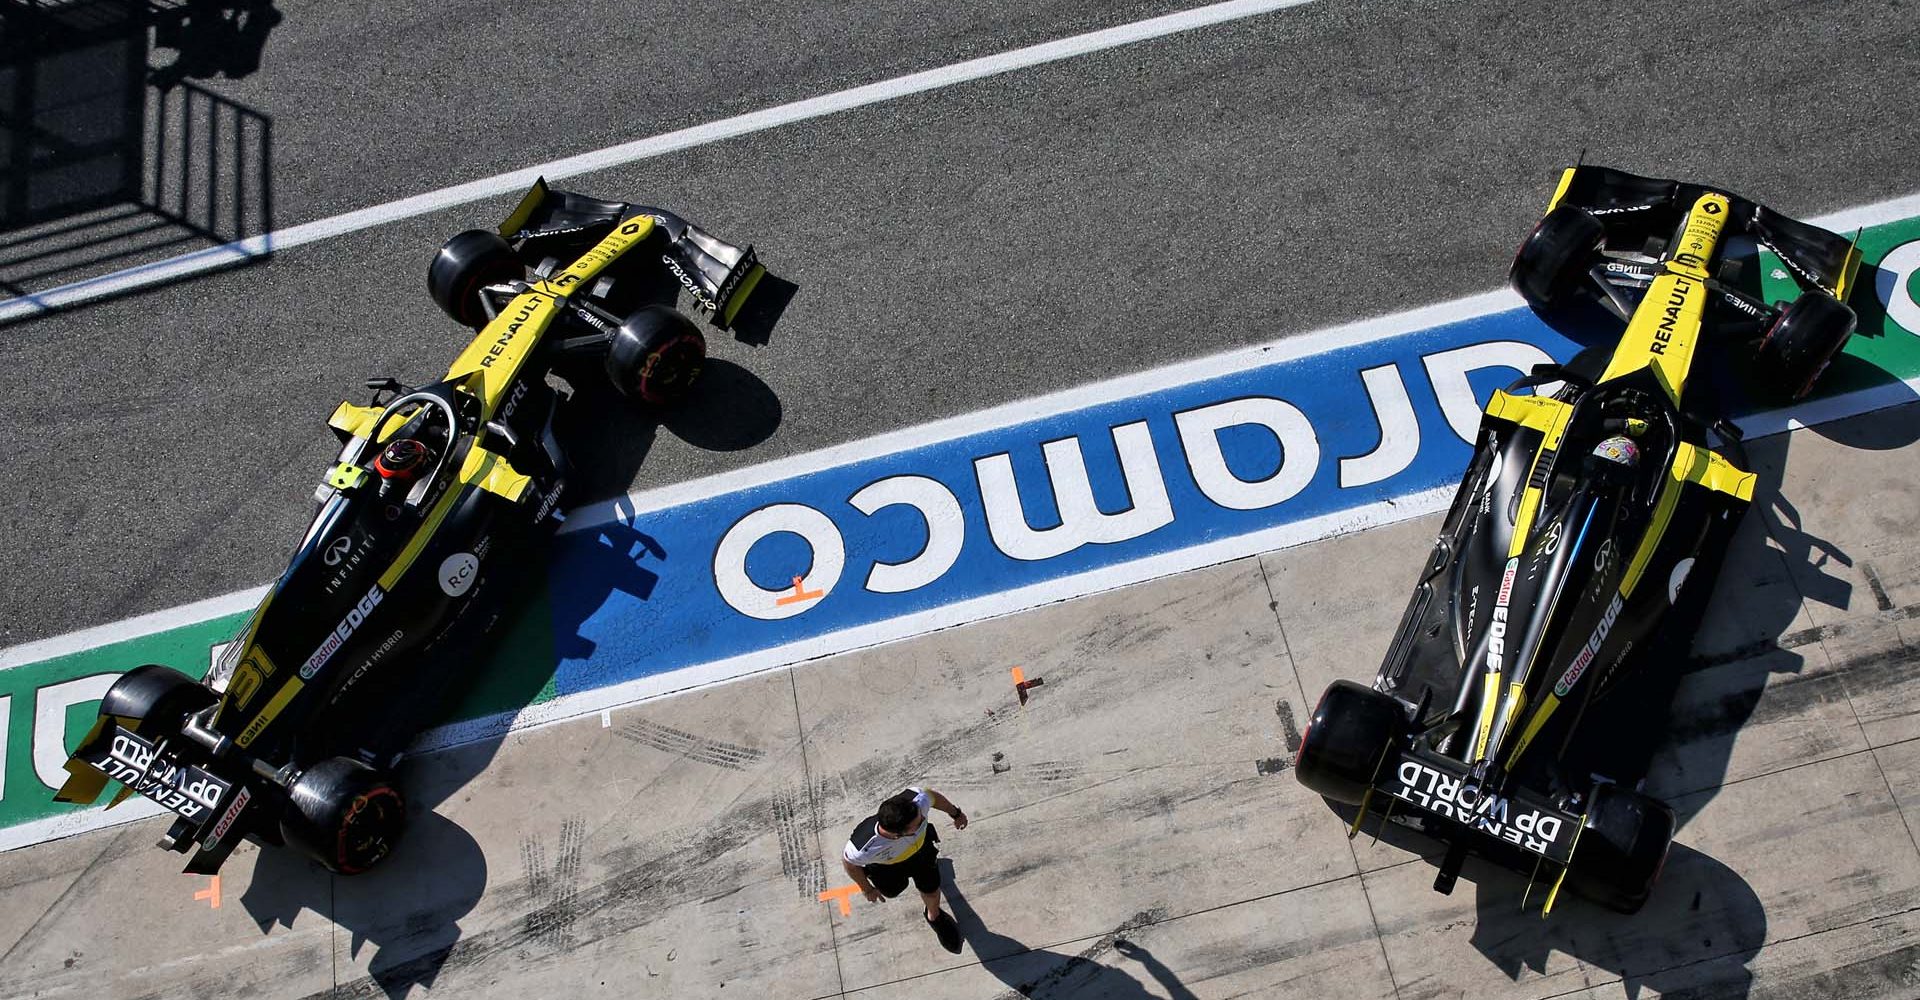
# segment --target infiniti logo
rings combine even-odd
[[[323,562],[328,566],[337,566],[345,557],[352,547],[351,537],[343,536],[327,547],[323,554]]]

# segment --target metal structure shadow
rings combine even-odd
[[[267,4],[224,2],[167,6],[130,0],[0,0],[0,235],[0,292],[19,297],[171,256],[188,249],[227,245],[270,232],[273,224],[272,119],[186,79],[210,69],[256,67],[258,47],[277,16]],[[148,67],[155,35],[181,47],[181,57],[160,71]],[[237,30],[224,14],[242,8],[255,12]],[[234,41],[250,30],[254,57]],[[213,46],[228,54],[211,64],[203,52]],[[259,253],[235,253],[235,264],[267,256]]]

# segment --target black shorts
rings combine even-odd
[[[889,899],[900,895],[911,881],[921,893],[931,893],[939,891],[942,879],[937,863],[937,831],[928,825],[926,843],[905,861],[889,864],[875,864],[866,866],[865,871],[871,883]]]

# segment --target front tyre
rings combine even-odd
[[[615,387],[624,394],[654,409],[671,407],[685,401],[693,391],[707,357],[704,337],[690,319],[667,306],[647,305],[632,312],[614,332],[605,361],[605,371]]]
[[[1390,696],[1345,679],[1336,681],[1325,691],[1310,719],[1295,760],[1294,771],[1300,783],[1333,801],[1356,805],[1363,801],[1382,759],[1406,725],[1406,715],[1399,702]]]
[[[1852,309],[1823,290],[1809,290],[1785,306],[1770,327],[1758,350],[1758,373],[1773,387],[1798,399],[1808,394],[1833,357],[1843,347],[1855,328],[1857,319]]]
[[[524,265],[507,242],[493,231],[475,229],[459,233],[448,240],[436,254],[429,267],[428,286],[433,301],[456,322],[476,330],[484,326],[489,318],[478,293],[483,287],[524,279],[526,274]]]
[[[354,758],[332,757],[320,761],[301,774],[288,792],[288,801],[279,826],[284,842],[337,874],[357,874],[372,868],[390,854],[405,828],[406,809],[403,797],[384,773]]]
[[[1557,311],[1571,304],[1587,286],[1589,269],[1604,240],[1604,231],[1600,222],[1586,210],[1572,205],[1561,205],[1545,215],[1522,242],[1510,267],[1509,282],[1534,308],[1543,312]]]
[[[1644,794],[1604,783],[1594,789],[1567,876],[1567,887],[1585,898],[1622,914],[1634,914],[1646,903],[1665,863],[1676,824],[1674,812],[1665,803]]]

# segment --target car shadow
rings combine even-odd
[[[959,889],[951,859],[941,858],[945,898],[966,943],[984,967],[1018,996],[1044,1000],[1196,1000],[1196,995],[1186,988],[1163,962],[1153,955],[1139,940],[1154,922],[1151,914],[1141,914],[1074,954],[1034,948],[1014,938],[990,930]],[[1166,993],[1149,992],[1138,980],[1105,958],[1110,954],[1136,964]]]
[[[318,996],[381,995],[398,1000],[417,986],[431,988],[445,966],[461,962],[462,921],[487,890],[490,873],[482,849],[469,833],[434,810],[489,767],[506,740],[504,730],[471,742],[405,759],[398,780],[408,799],[409,829],[391,857],[369,874],[341,878],[287,850],[259,850],[250,887],[239,900],[263,931],[293,924],[301,910],[311,910],[347,931],[346,958],[357,959],[365,948],[373,948],[366,977]],[[617,593],[647,601],[660,578],[653,568],[668,556],[626,505],[615,519],[557,537],[549,551],[562,570],[514,597],[489,638],[485,665],[474,672],[446,717],[450,723],[491,717],[502,730],[513,714],[550,693],[557,657],[584,656],[593,646],[581,633],[590,616]],[[639,410],[599,379],[583,378],[555,431],[584,484],[569,499],[570,506],[624,494],[635,479],[661,427],[695,447],[716,451],[739,450],[765,441],[778,426],[781,410],[774,392],[743,366],[712,358],[697,394],[682,407],[658,417]]]
[[[1670,627],[1656,638],[1677,668],[1644,670],[1592,707],[1581,728],[1606,735],[1571,748],[1566,758],[1569,773],[1601,775],[1623,785],[1640,787],[1674,807],[1679,831],[1660,882],[1640,915],[1622,916],[1562,893],[1549,919],[1540,918],[1549,883],[1530,884],[1526,874],[1474,857],[1460,876],[1477,892],[1474,947],[1511,978],[1543,970],[1553,950],[1620,977],[1626,994],[1686,992],[1709,984],[1715,998],[1746,998],[1754,980],[1747,964],[1765,942],[1768,923],[1764,905],[1744,879],[1724,863],[1686,845],[1688,825],[1719,793],[1729,776],[1736,737],[1757,712],[1773,717],[1807,711],[1833,679],[1824,675],[1804,680],[1803,641],[1795,627],[1804,602],[1849,608],[1853,585],[1840,569],[1853,566],[1853,556],[1821,535],[1782,487],[1793,434],[1775,433],[1734,446],[1756,478],[1753,501],[1718,567],[1702,567],[1667,618]],[[1920,426],[1869,414],[1812,426],[1811,433],[1850,447],[1886,451],[1920,441]],[[1690,390],[1719,396],[1733,413],[1762,413],[1793,405],[1785,398],[1748,393],[1753,373],[1743,361],[1706,368]],[[1841,354],[1822,379],[1824,393],[1876,390],[1892,403],[1917,399],[1895,376],[1858,357]],[[1364,831],[1438,866],[1445,848],[1419,832],[1375,817]],[[1591,331],[1575,324],[1574,339],[1592,345]],[[1350,822],[1354,809],[1335,807]]]
[[[739,451],[759,445],[775,434],[783,418],[782,402],[769,386],[750,370],[728,360],[709,357],[693,398],[665,413],[643,409],[618,393],[596,368],[573,371],[567,377],[573,394],[556,421],[556,436],[574,463],[567,502],[570,507],[625,495],[632,488],[662,429],[696,449],[712,452]]]

